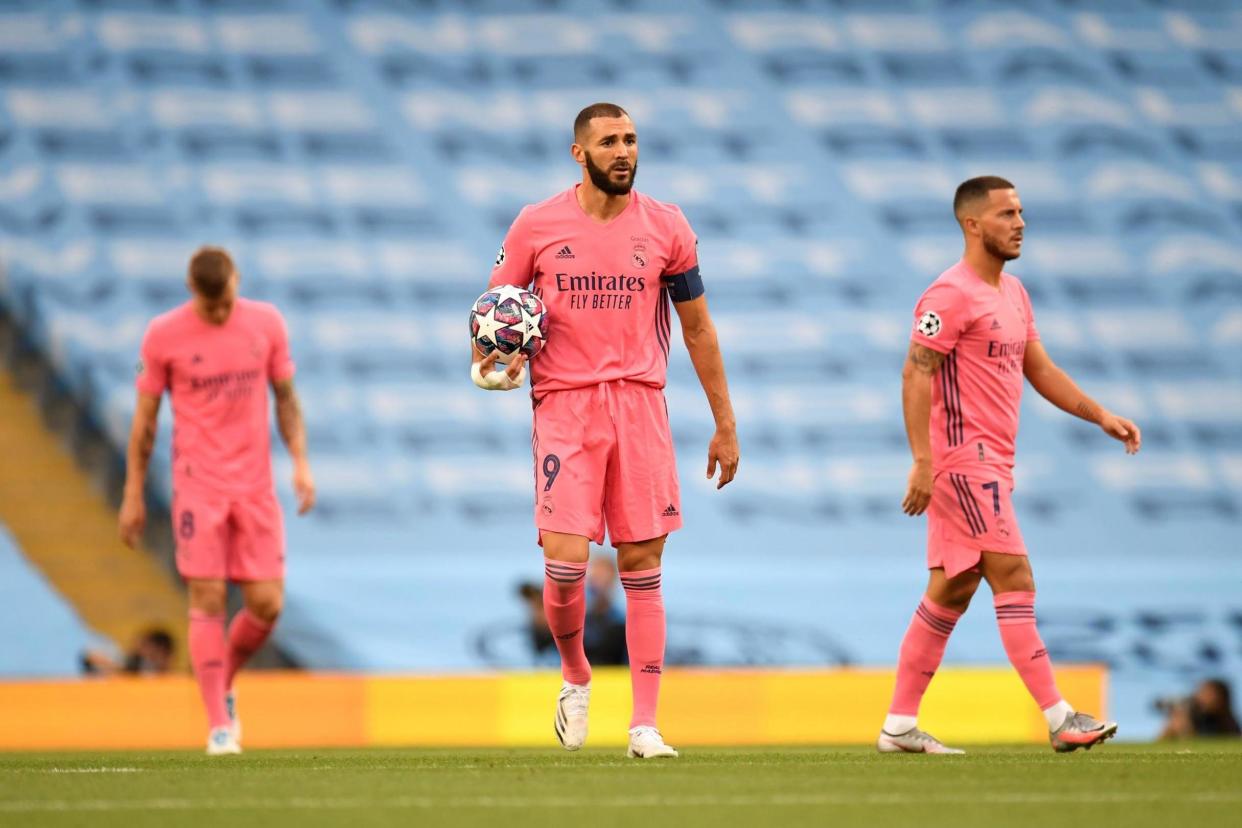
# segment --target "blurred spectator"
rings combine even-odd
[[[624,609],[615,599],[619,579],[615,563],[608,555],[596,555],[591,558],[585,582],[587,608],[583,638],[584,650],[592,665],[627,665]],[[527,629],[531,650],[537,663],[559,664],[555,642],[548,626],[542,600],[542,586],[531,582],[524,582],[518,585],[518,593],[528,609]]]
[[[1205,737],[1239,737],[1242,733],[1232,710],[1230,686],[1222,679],[1210,679],[1201,683],[1191,696],[1183,698],[1157,700],[1156,707],[1167,714],[1165,726],[1161,734],[1160,739],[1179,739]]]
[[[546,655],[556,657],[555,642],[547,622],[542,599],[542,586],[531,582],[522,582],[518,587],[518,594],[526,605],[528,612],[527,626],[531,649],[538,662],[543,662]]]
[[[587,611],[584,635],[584,649],[590,663],[594,665],[626,665],[628,661],[625,633],[625,620],[624,609],[614,600],[618,583],[618,574],[615,562],[610,556],[598,555],[591,558],[588,568],[585,587],[586,591]]]
[[[118,674],[145,675],[165,674],[170,671],[174,649],[173,637],[163,628],[153,627],[140,634],[129,651],[119,660],[100,649],[86,650],[81,657],[81,665],[84,673],[90,675],[114,675]]]

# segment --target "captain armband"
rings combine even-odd
[[[678,274],[666,274],[660,277],[663,284],[669,291],[672,301],[680,303],[693,300],[703,295],[705,291],[699,268],[696,264],[685,272]]]

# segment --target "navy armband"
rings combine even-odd
[[[705,291],[699,267],[696,265],[683,273],[677,274],[666,274],[661,277],[664,286],[669,290],[672,300],[679,303],[693,300],[703,295]]]

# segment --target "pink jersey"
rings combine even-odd
[[[537,397],[550,391],[586,387],[623,378],[661,388],[665,385],[670,339],[669,279],[692,272],[697,279],[696,237],[679,208],[633,191],[625,210],[608,224],[599,224],[584,212],[576,199],[576,186],[545,201],[524,208],[512,224],[498,256],[489,285],[510,284],[529,288],[545,301],[549,321],[546,346],[529,364],[533,390]]]
[[[270,304],[238,298],[225,325],[215,326],[198,317],[190,301],[157,317],[149,325],[142,341],[137,390],[158,397],[168,388],[174,411],[173,463],[174,487],[205,487],[228,494],[245,494],[272,490],[267,386],[269,382],[287,379],[294,375],[285,322],[277,309]]]
[[[1017,277],[1003,272],[999,288],[992,288],[963,261],[943,273],[923,294],[916,305],[912,341],[947,355],[932,385],[931,442],[934,470],[960,472],[979,468],[1004,469],[1007,474],[1012,470],[1024,382],[1023,361],[1027,342],[1039,339],[1028,294]]]

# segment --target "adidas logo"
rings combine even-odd
[[[679,512],[674,505],[670,504],[661,514],[662,517],[671,517],[678,516]]]
[[[999,330],[1001,327],[1000,323],[994,318],[990,327],[990,330]]]
[[[570,247],[566,245],[555,254],[555,258],[560,259],[574,259],[575,257]]]

